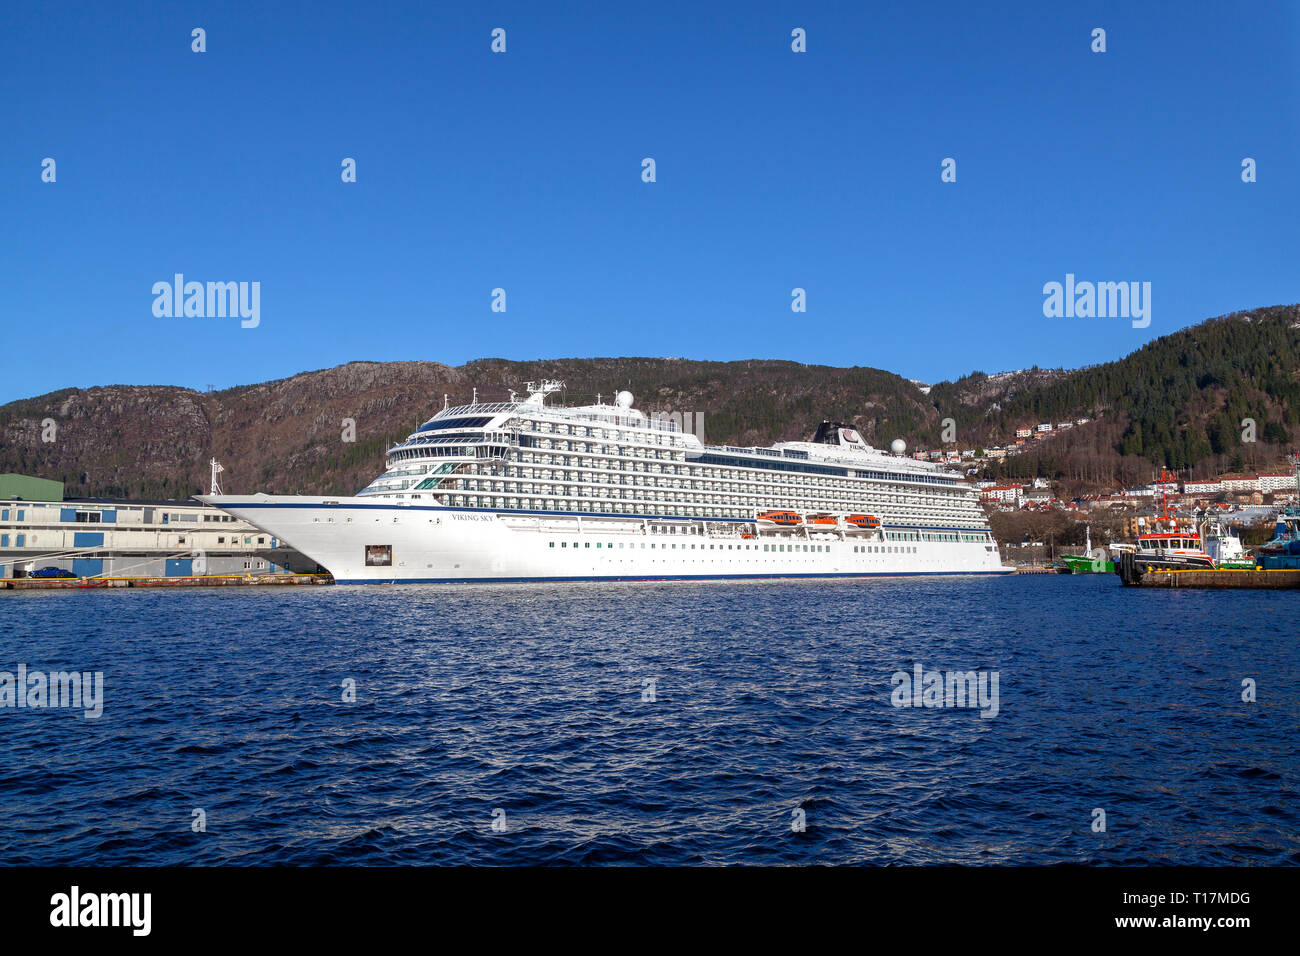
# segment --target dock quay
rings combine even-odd
[[[1055,574],[1059,572],[1057,568],[1049,566],[1032,566],[1017,568],[1014,573],[1017,574]]]
[[[223,586],[333,585],[333,578],[327,574],[306,574],[272,573],[249,575],[158,576],[144,577],[80,578],[12,578],[0,579],[0,589],[24,590],[108,588],[212,587]]]
[[[19,581],[57,572],[46,581],[81,579],[86,587],[105,580],[151,581],[156,578],[225,577],[319,574],[326,570],[262,529],[196,500],[141,500],[65,499],[61,482],[11,474],[0,474],[0,580]],[[158,586],[132,583],[111,586]]]
[[[1234,589],[1241,588],[1272,589],[1291,589],[1300,588],[1300,570],[1288,569],[1271,570],[1255,569],[1191,569],[1187,570],[1151,570],[1141,575],[1137,581],[1124,583],[1134,586],[1168,588]]]
[[[1256,568],[1178,569],[1154,567],[1144,570],[1138,566],[1132,553],[1124,553],[1116,564],[1116,572],[1125,586],[1172,588],[1234,589],[1241,588],[1272,589],[1300,588],[1300,569],[1268,569]]]

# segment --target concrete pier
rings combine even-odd
[[[50,589],[123,588],[304,585],[311,584],[334,584],[329,574],[264,574],[253,575],[216,575],[177,577],[51,578],[20,578],[0,579],[0,589],[27,590]]]
[[[1300,588],[1300,570],[1266,570],[1232,569],[1198,570],[1153,570],[1145,572],[1136,583],[1140,587],[1226,589],[1230,588],[1283,589]]]

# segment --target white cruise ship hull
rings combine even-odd
[[[743,536],[753,522],[509,512],[430,505],[379,503],[372,497],[340,497],[207,495],[199,498],[265,530],[328,569],[338,583],[455,583],[489,581],[587,581],[1003,574],[1014,569],[1002,566],[996,546],[982,541],[918,541],[905,545],[891,544],[883,534],[825,533],[799,530]]]

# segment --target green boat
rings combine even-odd
[[[1087,574],[1115,573],[1114,561],[1109,557],[1107,550],[1100,548],[1094,550],[1091,545],[1090,524],[1086,530],[1085,553],[1081,555],[1063,555],[1060,560],[1062,561],[1062,573]]]
[[[1099,548],[1095,555],[1063,556],[1061,559],[1066,569],[1064,573],[1089,574],[1114,573],[1114,561],[1108,557],[1103,557],[1104,552]]]

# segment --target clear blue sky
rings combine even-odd
[[[1122,356],[1151,338],[1229,310],[1300,301],[1300,27],[1296,4],[674,3],[35,3],[7,1],[0,9],[0,320],[0,402],[70,386],[122,383],[228,387],[357,360],[660,356],[718,359],[761,357],[877,366],[931,382],[970,371],[1085,364]],[[1122,319],[1045,319],[1041,286],[1070,272],[1082,279],[1151,281],[1153,323],[1139,331]],[[154,318],[152,286],[179,271],[189,279],[261,282],[261,326],[243,330],[236,319]],[[790,312],[791,288],[807,289],[808,313]],[[357,159],[358,183],[340,182],[342,158]],[[806,28],[808,53],[790,52],[792,28]],[[489,51],[492,28],[507,29],[507,53]],[[958,160],[956,184],[939,182],[944,157]],[[207,30],[207,53],[191,53],[191,28]],[[1241,183],[1240,162],[1257,159],[1258,183]],[[492,288],[506,288],[507,313],[490,312]],[[1092,28],[1107,30],[1107,53],[1090,52]],[[57,160],[57,183],[41,183],[42,158]],[[655,158],[658,182],[641,182],[641,158]]]

